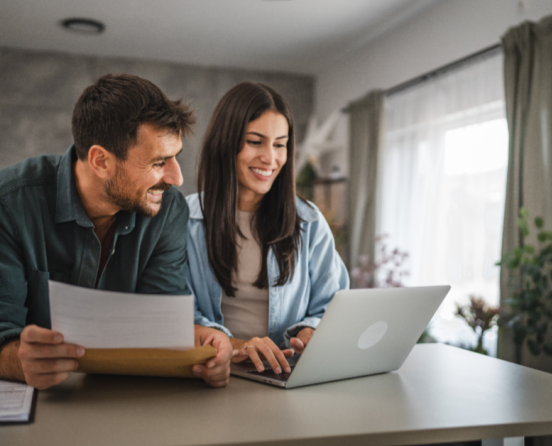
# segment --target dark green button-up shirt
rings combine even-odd
[[[48,293],[48,279],[89,288],[94,287],[100,262],[101,245],[94,232],[94,227],[84,210],[76,189],[74,175],[75,150],[73,146],[65,154],[34,157],[0,171],[0,346],[8,339],[18,337],[25,325],[34,324],[50,329],[50,319]],[[134,293],[163,294],[189,294],[184,277],[187,267],[186,234],[189,211],[186,201],[180,192],[172,187],[164,192],[161,210],[155,217],[149,218],[143,215],[121,211],[117,214],[115,230],[107,261],[98,283],[98,289]]]

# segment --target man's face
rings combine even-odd
[[[159,211],[161,207],[163,192],[173,185],[179,186],[183,183],[183,179],[180,167],[175,157],[182,151],[182,142],[180,136],[169,133],[166,129],[160,129],[149,124],[141,124],[138,130],[137,144],[129,149],[127,160],[123,161],[118,161],[116,174],[105,183],[104,189],[107,199],[122,210],[132,212],[142,213],[149,217],[155,216]]]

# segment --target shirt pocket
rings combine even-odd
[[[51,280],[70,284],[71,270],[61,271],[51,271],[47,272],[36,269],[32,269],[29,273],[27,279],[27,297],[25,305],[27,309],[26,325],[33,324],[46,328],[51,328],[49,302],[49,297],[48,280]]]
[[[45,273],[49,275],[49,280],[70,284],[71,270],[67,270],[65,271],[51,271],[47,273]]]

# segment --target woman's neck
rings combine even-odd
[[[261,195],[249,190],[239,190],[238,197],[238,210],[244,212],[255,212],[259,206],[261,201],[262,201],[263,195]]]

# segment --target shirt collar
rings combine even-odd
[[[57,181],[56,210],[55,219],[56,223],[62,223],[72,221],[76,221],[80,226],[87,227],[95,227],[86,214],[76,188],[74,166],[77,159],[76,151],[73,144],[62,157],[58,168]],[[117,215],[117,224],[116,233],[123,235],[130,233],[135,226],[136,214],[124,211],[120,211]]]
[[[80,226],[87,227],[93,227],[93,224],[88,217],[85,212],[81,201],[76,189],[74,168],[74,164],[77,158],[74,144],[66,152],[61,159],[58,170],[57,179],[56,214],[55,220],[57,224],[72,221],[76,221]]]
[[[136,213],[133,213],[124,211],[120,211],[117,215],[117,223],[116,234],[121,235],[125,235],[131,232],[135,226],[136,218]]]

